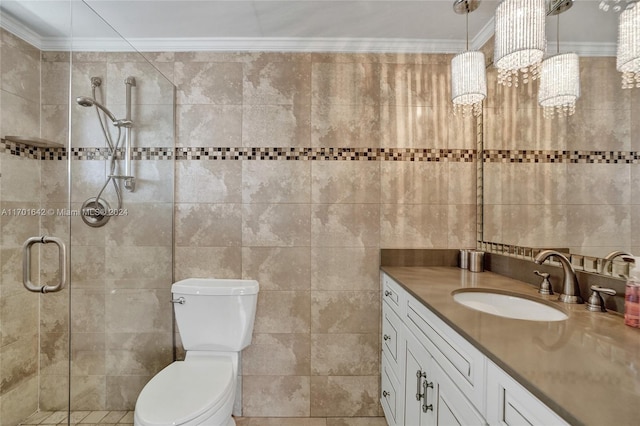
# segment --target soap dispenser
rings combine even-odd
[[[625,324],[632,327],[640,328],[640,257],[628,258],[633,260],[630,266],[630,270],[625,289],[625,312],[624,316]]]

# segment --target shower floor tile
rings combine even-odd
[[[70,424],[76,426],[133,426],[134,411],[76,411],[71,413],[68,423],[66,410],[57,412],[37,412],[24,421],[20,426],[60,426]],[[237,426],[387,426],[384,417],[350,418],[258,418],[236,417]]]
[[[56,412],[37,412],[21,423],[21,426],[37,426],[65,425],[70,424],[76,426],[133,426],[133,411],[78,411],[72,412],[68,419],[66,411],[58,411]]]

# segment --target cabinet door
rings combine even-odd
[[[406,355],[404,383],[405,387],[404,424],[408,426],[419,426],[434,425],[435,423],[433,412],[425,403],[425,390],[430,382],[428,377],[428,364],[433,362],[428,352],[418,344],[410,339],[406,339]]]
[[[435,415],[435,424],[442,426],[462,426],[485,425],[487,424],[482,416],[443,370],[436,364],[432,374],[434,382],[434,388],[429,390],[426,399],[428,404],[432,404]]]
[[[565,421],[501,369],[491,362],[488,362],[487,371],[487,418],[490,425],[501,426],[526,425],[551,425],[558,426],[569,424]]]
[[[414,340],[408,337],[406,345],[405,392],[405,407],[404,418],[406,426],[464,426],[485,425],[486,423],[482,416],[449,377],[425,348]]]

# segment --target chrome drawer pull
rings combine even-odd
[[[433,388],[433,382],[428,382],[426,379],[426,374],[425,376],[425,380],[423,383],[423,390],[424,402],[422,406],[422,411],[426,414],[429,410],[433,410],[433,404],[428,404],[427,406],[427,390],[430,388],[434,389]]]
[[[421,371],[421,370],[416,371],[417,385],[416,400],[419,401],[423,396],[424,398],[424,394],[421,393],[421,380],[422,378],[426,378],[426,373]]]

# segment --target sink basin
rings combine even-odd
[[[465,289],[455,290],[452,294],[455,301],[469,308],[494,315],[508,318],[535,321],[561,321],[569,318],[566,314],[552,305],[539,300],[534,300],[523,295],[499,290],[489,289],[476,289]]]

